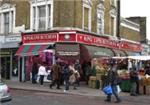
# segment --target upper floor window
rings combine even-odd
[[[14,15],[15,17],[14,13],[15,15],[15,7],[11,5],[7,4],[3,4],[0,8],[0,22],[1,20],[0,25],[0,33],[5,34],[12,33],[13,31],[14,25],[15,27],[15,22],[14,17],[15,19]]]
[[[116,7],[117,3],[117,1],[115,0],[110,0],[110,5],[111,5]]]
[[[104,34],[104,6],[101,4],[99,4],[97,8],[97,33],[101,35]]]
[[[114,26],[115,22],[114,24],[115,20],[114,22],[114,17],[111,16],[111,35],[114,35]]]
[[[41,1],[35,0],[31,0],[31,13],[30,11],[31,15],[30,20],[31,20],[30,25],[32,30],[38,31],[39,30],[47,30],[52,27],[53,23],[52,25],[53,15],[53,13],[52,15],[53,11],[53,7],[52,9],[53,4],[53,0],[47,0],[47,2],[44,0],[39,0]]]
[[[82,23],[82,27],[84,30],[91,31],[91,7],[92,3],[91,0],[83,0],[83,14]]]

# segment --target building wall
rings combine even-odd
[[[110,35],[110,4],[109,0],[105,0],[104,4],[105,8],[105,14],[104,18],[105,16],[104,25],[105,23],[104,28],[104,33]]]
[[[80,0],[73,0],[69,1],[69,0],[64,1],[58,0],[54,0],[54,23],[53,21],[54,27],[75,27],[82,28],[82,1]]]
[[[53,24],[55,24],[52,26],[57,27],[73,27],[82,29],[82,15],[83,17],[82,9],[82,5],[83,1],[81,0],[70,0],[72,1],[68,0],[64,1],[58,0],[54,0],[54,20]],[[110,28],[111,30],[110,20],[111,16],[110,18],[110,12],[111,8],[112,8],[110,4],[110,0],[104,0],[104,2],[100,2],[100,0],[90,0],[92,1],[92,5],[91,7],[92,9],[91,16],[92,14],[91,19],[91,31],[95,33],[97,33],[97,7],[99,3],[105,4],[104,5],[105,9],[104,18],[104,34],[109,34],[107,35],[111,34]]]
[[[130,28],[122,26],[120,26],[120,32],[121,38],[122,38],[135,41],[140,42],[140,32],[138,31],[136,31]]]
[[[18,26],[22,26],[24,24],[28,30],[29,26],[30,17],[30,13],[29,9],[30,11],[30,6],[28,0],[21,0],[23,1],[15,0],[2,0],[0,3],[2,5],[5,3],[11,4],[15,4],[16,10],[16,21],[14,22],[16,22],[15,26],[17,27]]]
[[[60,0],[54,0],[54,8],[53,17],[54,15],[53,23],[53,27],[71,27],[78,28],[82,29],[82,18],[83,14],[82,11],[82,7],[83,1],[81,0],[64,0],[66,1]],[[92,9],[91,24],[91,31],[97,33],[97,5],[102,2],[105,8],[104,19],[104,34],[111,35],[111,25],[110,23],[111,19],[110,10],[112,9],[116,10],[116,7],[115,7],[110,4],[110,0],[104,0],[103,2],[100,0],[91,0],[92,2],[92,6],[91,4]],[[16,4],[16,26],[20,26],[24,24],[26,29],[29,29],[30,27],[30,5],[28,0],[24,0],[20,1],[16,0],[9,0],[9,3]],[[120,26],[120,34],[122,38],[128,39],[136,41],[140,41],[140,39],[141,37],[139,32],[131,29],[127,27]]]
[[[146,34],[146,17],[131,17],[127,18],[127,19],[137,23],[140,25],[140,39],[142,40],[139,40],[143,43],[147,43]]]
[[[16,4],[16,26],[22,26],[24,24],[26,29],[30,29],[29,28],[30,23],[29,25],[30,19],[30,5],[28,1],[26,0],[18,1],[20,0],[12,0],[11,4],[12,2],[12,4]]]

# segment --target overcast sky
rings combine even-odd
[[[121,16],[124,17],[139,16],[146,16],[147,18],[147,37],[150,41],[150,0],[120,0],[121,2]]]

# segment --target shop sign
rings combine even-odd
[[[17,42],[21,41],[21,36],[10,36],[12,37],[7,37],[5,38],[5,42]]]
[[[57,52],[59,56],[75,56],[79,55],[79,52],[75,52],[63,51],[59,51]]]
[[[12,53],[8,51],[0,51],[0,56],[4,56],[9,55]]]
[[[140,52],[141,52],[143,48],[142,47],[140,44],[131,43],[123,41],[121,41],[120,44],[120,48],[123,49],[131,51]]]
[[[93,36],[89,35],[79,34],[77,36],[77,42],[84,43],[84,44],[93,45],[105,47],[112,48],[119,48],[119,44],[115,41],[103,38]]]
[[[33,34],[27,35],[23,35],[22,40],[23,43],[47,43],[56,42],[57,40],[57,33],[46,33],[42,34]]]

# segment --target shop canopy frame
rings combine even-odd
[[[150,55],[144,56],[145,55],[141,55],[139,56],[130,56],[122,57],[116,56],[111,58],[116,59],[129,59],[140,60],[145,61],[150,60]]]

